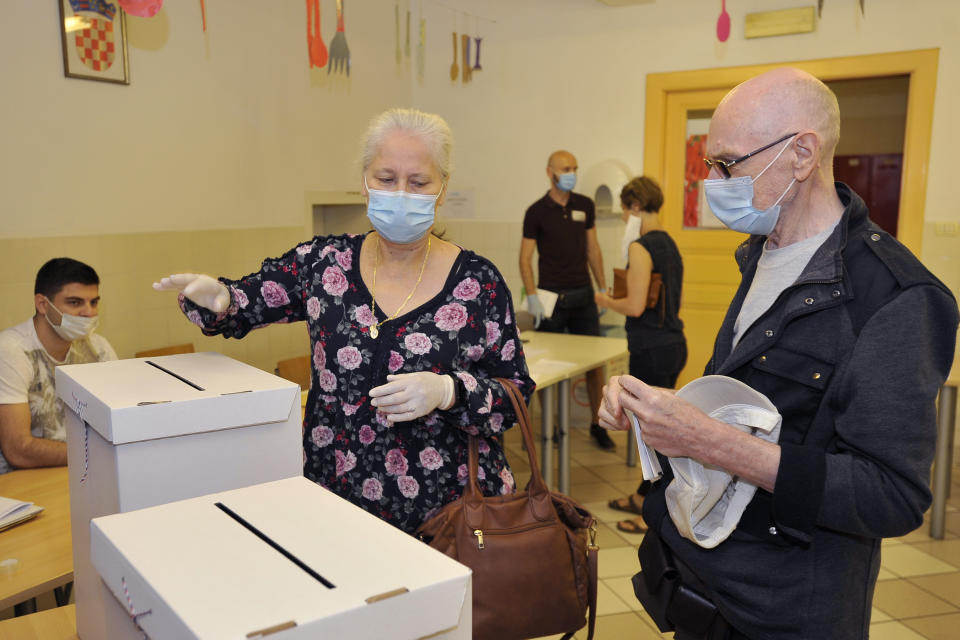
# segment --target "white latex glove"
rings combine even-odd
[[[544,315],[544,309],[536,294],[527,294],[527,309],[534,317],[534,326],[538,327],[542,320]]]
[[[371,389],[369,393],[372,399],[371,404],[382,412],[392,423],[408,421],[427,415],[435,409],[449,409],[453,404],[455,397],[454,382],[451,376],[437,374],[430,372],[417,372],[405,374],[388,375],[386,384]]]
[[[205,274],[182,273],[165,277],[152,285],[155,290],[162,291],[166,290],[182,292],[184,296],[196,304],[217,313],[224,311],[229,307],[231,300],[230,293],[226,286],[217,280]]]

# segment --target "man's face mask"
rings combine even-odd
[[[86,337],[94,331],[99,322],[99,316],[86,317],[67,314],[59,310],[45,295],[44,298],[48,304],[48,309],[44,316],[47,322],[62,339],[69,342]],[[58,323],[53,322],[59,317]]]
[[[770,163],[754,178],[747,176],[725,179],[707,179],[703,181],[704,194],[711,209],[720,221],[730,229],[750,234],[767,235],[773,231],[779,218],[780,202],[796,181],[795,177],[772,206],[764,210],[758,210],[753,206],[754,194],[754,183],[783,153],[789,146],[789,140]]]
[[[367,186],[368,195],[368,217],[377,233],[388,240],[400,244],[407,244],[422,238],[434,224],[436,203],[445,186],[444,183],[437,195],[415,194],[400,190],[391,191],[372,189]],[[364,183],[366,187],[366,177]]]
[[[577,178],[576,172],[567,172],[569,173],[556,174],[556,181],[559,189],[566,192],[572,191],[575,186],[576,186]]]

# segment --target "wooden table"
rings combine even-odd
[[[930,537],[937,539],[944,539],[946,499],[948,497],[951,479],[957,399],[957,389],[960,384],[960,356],[954,360],[951,372],[940,391],[937,416],[938,428],[932,487],[933,499],[931,514]]]
[[[563,493],[569,493],[569,409],[570,381],[581,374],[599,367],[607,367],[607,375],[626,373],[628,358],[627,342],[625,338],[611,338],[531,331],[526,331],[520,334],[530,375],[542,394],[541,462],[542,474],[547,485],[551,487],[553,478],[552,463],[552,441],[554,405],[557,409],[559,429],[557,487]]]
[[[28,615],[0,621],[0,640],[78,640],[75,625],[75,606],[71,604]]]
[[[19,569],[12,575],[0,576],[0,609],[5,609],[71,582],[73,578],[73,566],[67,467],[16,470],[0,476],[0,496],[33,502],[45,508],[34,518],[0,532],[0,561],[14,557],[20,561]]]

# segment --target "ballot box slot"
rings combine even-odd
[[[335,585],[326,579],[293,554],[234,511],[222,503],[218,502],[214,505],[235,521],[245,528],[297,566],[309,575],[329,589],[335,588]]]
[[[150,360],[146,360],[146,363],[152,366],[177,379],[195,389],[200,391],[204,391],[204,389],[198,385],[183,377],[161,366]]]

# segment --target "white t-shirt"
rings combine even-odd
[[[64,364],[80,364],[118,359],[116,353],[105,338],[95,333],[85,338],[73,342],[64,360],[56,361],[41,345],[32,318],[16,326],[0,331],[0,404],[29,404],[31,419],[31,432],[34,437],[65,441],[64,404],[58,399],[55,389],[55,367]],[[0,473],[10,472],[11,468],[0,451]]]
[[[769,309],[782,292],[788,287],[794,284],[814,254],[832,233],[837,224],[835,224],[816,235],[783,248],[772,250],[768,248],[765,241],[757,266],[756,273],[734,325],[733,345],[735,348],[741,337],[752,324]]]

